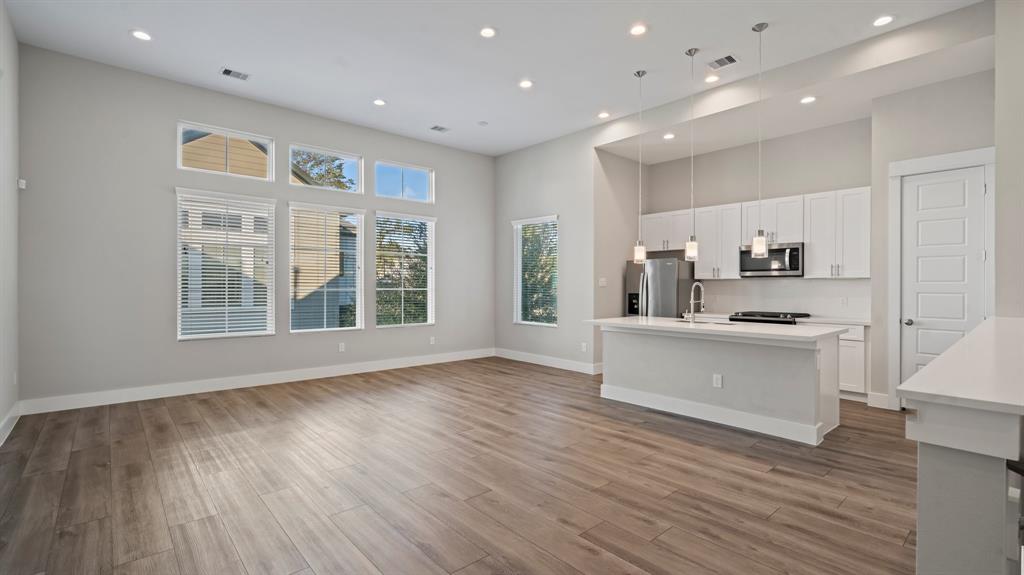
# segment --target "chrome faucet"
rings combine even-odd
[[[697,310],[695,306],[697,301],[699,301],[700,305],[699,311],[702,312],[705,310],[705,305],[704,301],[705,297],[705,290],[703,284],[697,281],[692,284],[691,288],[689,305],[690,307],[690,316],[689,320],[691,325],[695,323],[695,317]],[[695,291],[699,286],[701,294],[700,300],[696,300],[695,299]]]

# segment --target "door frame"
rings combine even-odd
[[[869,392],[869,405],[897,410],[903,406],[896,389],[901,382],[902,342],[901,332],[902,312],[902,229],[903,181],[904,177],[936,172],[977,167],[984,167],[985,193],[985,251],[984,272],[985,318],[994,315],[995,288],[994,275],[995,250],[994,245],[995,146],[893,162],[889,163],[888,224],[888,258],[887,295],[888,307],[886,331],[888,339],[887,354],[888,396],[872,402]]]

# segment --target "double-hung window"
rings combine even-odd
[[[273,181],[273,161],[274,141],[268,137],[195,123],[179,122],[178,127],[178,168],[183,169],[226,174]]]
[[[377,327],[432,324],[434,320],[434,228],[435,222],[433,218],[378,212],[376,216],[376,323]]]
[[[362,328],[362,264],[363,214],[361,210],[296,203],[290,203],[290,257],[291,261],[290,286],[290,328],[292,332]]]
[[[289,181],[292,185],[310,187],[334,191],[342,191],[352,193],[362,193],[361,182],[361,158],[355,155],[300,145],[291,145],[289,149],[289,160],[290,168]]]
[[[556,326],[558,313],[557,304],[558,278],[558,224],[557,215],[523,220],[513,221],[515,253],[514,262],[514,323]]]
[[[274,334],[274,200],[256,197],[221,194],[177,188],[177,203],[178,339],[257,335]]]

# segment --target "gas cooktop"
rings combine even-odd
[[[783,324],[797,324],[796,319],[810,317],[810,314],[799,312],[778,312],[756,311],[744,311],[737,312],[729,316],[729,321],[738,321],[764,323]]]

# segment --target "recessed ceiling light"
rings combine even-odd
[[[675,134],[670,132],[664,134],[663,137],[664,140],[671,140],[675,138]]]
[[[489,27],[484,27],[479,31],[480,35],[484,38],[492,38],[496,36],[497,32],[495,28],[487,26]]]
[[[800,103],[803,104],[810,104],[815,102],[816,101],[816,97],[812,95],[809,95],[802,98],[801,97]]]
[[[131,35],[136,39],[144,41],[150,41],[152,38],[150,34],[142,30],[132,30]]]
[[[881,27],[890,24],[895,19],[889,15],[884,15],[877,18],[872,24],[876,27]]]
[[[518,84],[521,89],[527,89],[532,88],[533,84],[532,80],[528,79],[522,79]]]
[[[377,106],[384,106],[388,103],[385,100],[378,98],[374,100],[373,99],[373,104]]]
[[[714,74],[708,74],[705,78],[704,82],[708,83],[712,83],[716,82],[720,80],[719,76],[718,76]]]
[[[646,24],[639,22],[632,25],[630,29],[630,34],[634,36],[640,36],[646,33],[647,29]]]
[[[610,116],[609,112],[605,111],[602,111],[596,116],[600,119],[606,119]]]

